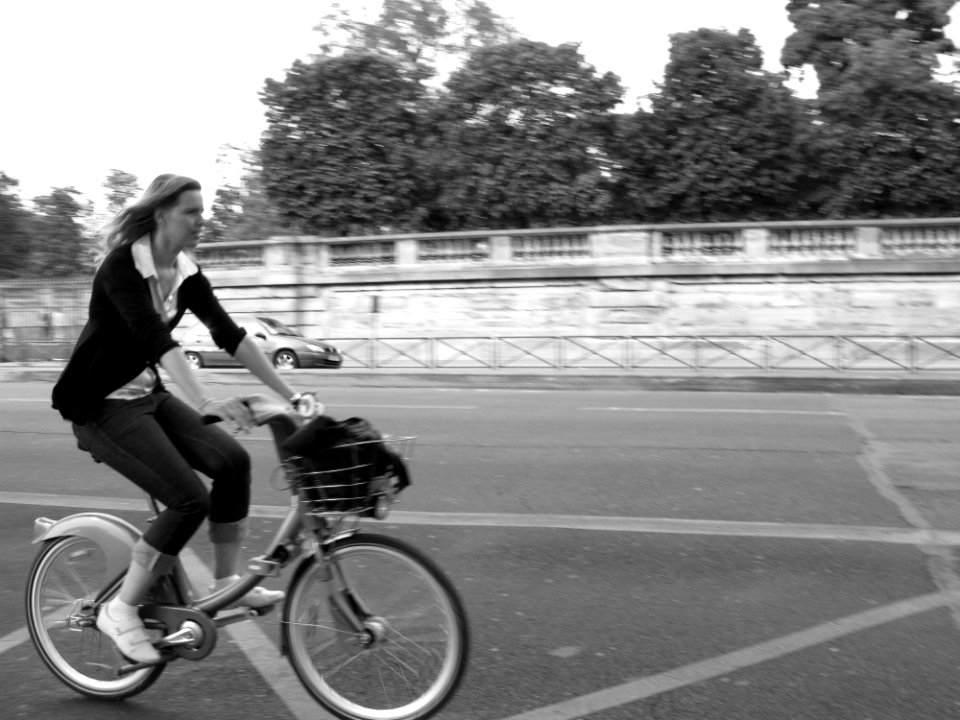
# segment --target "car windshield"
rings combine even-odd
[[[274,334],[283,336],[302,337],[300,333],[277,321],[270,318],[261,317],[257,319],[271,330],[270,331]]]

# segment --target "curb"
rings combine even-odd
[[[681,372],[671,373],[598,372],[590,373],[550,370],[524,372],[502,371],[475,372],[465,371],[415,371],[393,370],[366,371],[338,370],[299,370],[286,373],[296,377],[298,385],[317,388],[348,387],[383,388],[448,388],[546,390],[609,390],[791,393],[878,394],[960,396],[960,375],[921,376],[898,373],[771,374],[716,373],[708,375]],[[56,382],[62,365],[45,363],[36,365],[0,365],[0,382]],[[238,385],[261,385],[244,369],[198,370],[202,380],[207,383]]]

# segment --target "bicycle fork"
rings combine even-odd
[[[338,624],[349,630],[361,649],[368,649],[385,638],[387,629],[385,621],[373,615],[353,589],[349,578],[341,565],[330,558],[328,554],[321,552],[317,560],[322,563],[320,578],[325,587],[324,593],[330,605],[331,612]]]

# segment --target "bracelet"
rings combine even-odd
[[[202,411],[206,405],[207,405],[212,402],[215,402],[215,398],[211,397],[209,397],[202,401],[198,407],[198,410]]]

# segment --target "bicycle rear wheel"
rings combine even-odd
[[[146,689],[159,677],[166,665],[140,670],[122,677],[117,674],[118,668],[129,663],[120,653],[112,641],[103,637],[95,625],[97,595],[115,578],[108,577],[108,562],[103,548],[93,540],[77,536],[65,536],[47,542],[34,560],[26,587],[26,613],[29,633],[43,661],[58,679],[81,694],[104,699],[120,699],[134,695]]]
[[[410,544],[388,537],[362,533],[336,543],[329,555],[329,581],[324,576],[327,569],[312,556],[300,565],[290,585],[282,623],[283,642],[294,670],[310,693],[327,709],[346,720],[422,720],[441,710],[459,685],[466,668],[469,643],[468,625],[463,605],[453,585],[435,563]],[[360,619],[362,629],[353,625],[352,618]]]

